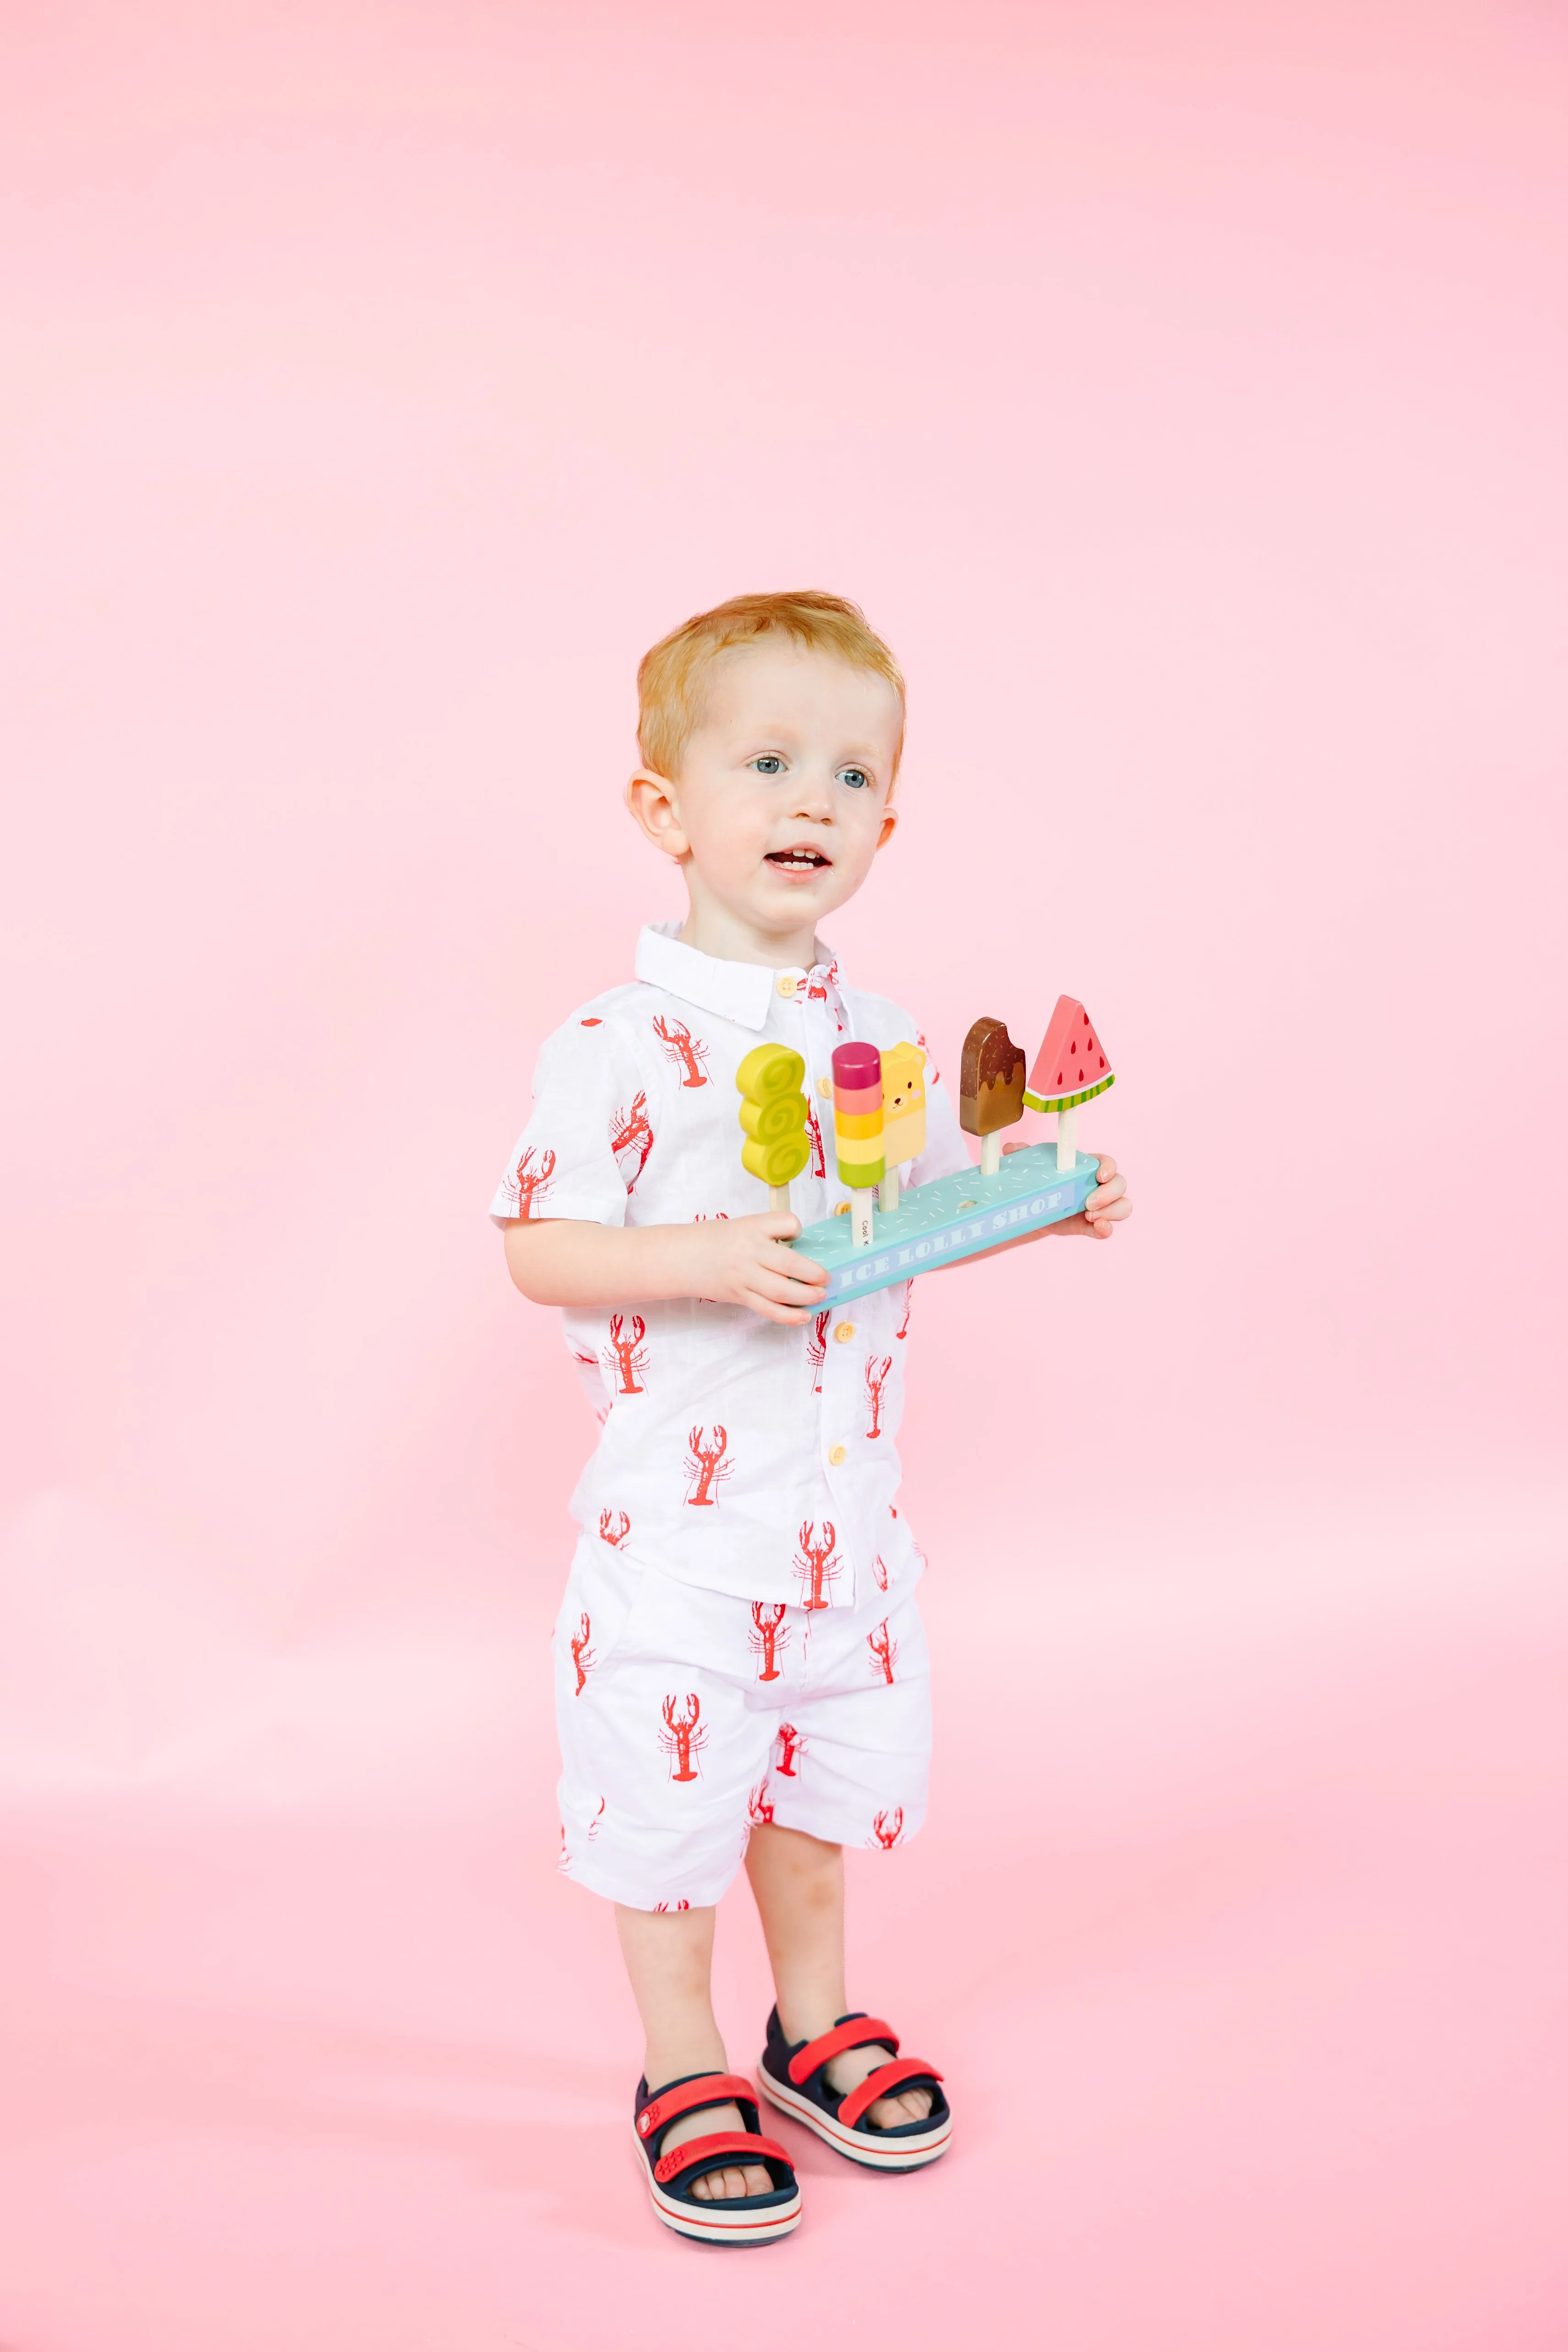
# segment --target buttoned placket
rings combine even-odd
[[[800,1024],[794,1042],[806,1065],[804,1085],[821,1132],[825,1181],[832,1182],[833,1145],[831,1052],[849,1033],[846,1010],[829,965],[779,973],[775,988],[781,1004],[796,1009]],[[837,1512],[835,1526],[853,1525],[857,1517],[849,1497],[858,1438],[858,1384],[853,1378],[855,1326],[841,1310],[829,1327],[824,1347],[819,1415],[818,1444],[821,1477]],[[845,1556],[838,1584],[846,1590],[831,1589],[825,1596],[831,1607],[853,1607],[858,1578],[852,1558]],[[825,991],[820,998],[810,992],[813,981]]]

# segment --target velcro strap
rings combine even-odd
[[[838,2110],[838,2122],[850,2128],[856,2125],[871,2105],[917,2077],[927,2082],[941,2082],[941,2074],[921,2059],[908,2058],[874,2068],[855,2089],[844,2095]]]
[[[699,2171],[713,2168],[716,2159],[727,2158],[753,2162],[770,2158],[788,2166],[790,2161],[788,2152],[780,2144],[758,2133],[720,2133],[694,2139],[661,2157],[653,2166],[654,2177],[662,2185],[692,2168]]]
[[[756,2091],[753,2083],[737,2074],[710,2074],[661,2092],[637,2113],[636,2126],[640,2137],[647,2138],[663,2125],[693,2109],[727,2104],[737,2099],[755,2104]]]
[[[876,2018],[859,2018],[847,2021],[805,2044],[789,2062],[789,2079],[798,2087],[828,2061],[848,2049],[871,2044],[884,2044],[896,2053],[899,2046],[898,2038],[885,2021]]]

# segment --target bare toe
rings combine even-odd
[[[868,2119],[875,2128],[885,2130],[928,2119],[932,2106],[931,2095],[925,2090],[893,2095],[874,2102],[867,2111]]]

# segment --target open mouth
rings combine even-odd
[[[779,870],[786,872],[807,873],[825,868],[831,865],[831,860],[810,847],[798,847],[768,854],[766,861]]]

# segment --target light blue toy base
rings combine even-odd
[[[1006,1155],[996,1176],[983,1177],[977,1168],[902,1192],[897,1211],[875,1213],[873,1244],[853,1248],[849,1214],[826,1219],[805,1228],[790,1245],[830,1273],[826,1300],[870,1293],[942,1264],[956,1262],[1075,1214],[1098,1182],[1097,1155],[1080,1152],[1070,1173],[1057,1176],[1055,1142],[1048,1141]]]

